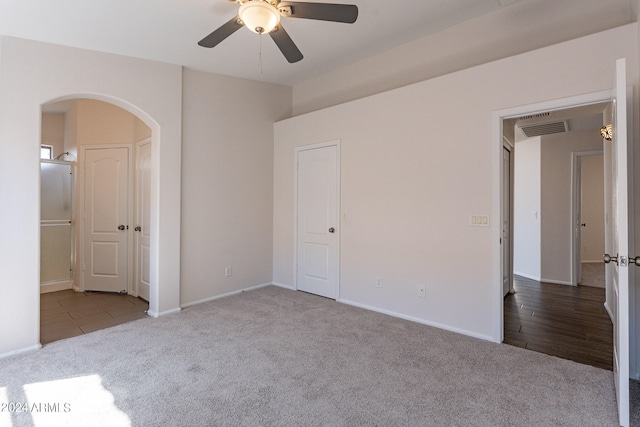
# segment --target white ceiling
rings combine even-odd
[[[197,42],[236,15],[238,5],[228,0],[0,0],[0,34],[70,46],[131,56],[176,64],[199,70],[276,83],[292,85],[454,25],[481,16],[522,0],[326,0],[330,3],[358,4],[360,16],[354,25],[301,19],[283,18],[283,25],[306,58],[292,65],[287,62],[268,35],[262,37],[262,68],[259,67],[260,37],[246,29],[241,29],[213,49],[201,48]]]

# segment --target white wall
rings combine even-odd
[[[541,170],[541,137],[537,137],[517,142],[514,152],[514,225],[513,230],[514,253],[513,264],[514,274],[540,281],[541,275]]]
[[[571,235],[572,221],[571,217],[572,181],[572,152],[603,150],[602,139],[598,131],[578,131],[542,136],[541,141],[541,224],[541,281],[571,285],[571,266],[572,242]]]
[[[501,282],[499,263],[499,229],[494,227],[500,213],[499,182],[501,141],[493,141],[492,116],[494,111],[548,100],[611,89],[616,58],[629,57],[628,72],[632,85],[638,83],[637,25],[633,24],[451,74],[279,122],[275,126],[274,183],[274,282],[294,286],[293,152],[295,147],[335,139],[341,139],[341,206],[350,221],[341,225],[340,300],[382,310],[483,338],[499,340],[498,325],[501,302],[497,297]],[[491,213],[492,228],[468,227],[469,215]],[[417,298],[417,287],[421,283],[427,285],[427,299]],[[375,276],[384,276],[384,288],[375,288]]]
[[[273,163],[273,122],[290,115],[292,90],[288,87],[193,71],[186,69],[184,73],[183,116],[182,220],[181,301],[184,306],[257,285],[272,283]],[[232,266],[232,277],[225,277],[225,266]]]
[[[592,33],[635,22],[635,14],[630,13],[629,0],[543,0],[529,1],[525,0],[505,7],[493,13],[482,16],[398,47],[380,55],[370,57],[324,74],[317,78],[294,85],[293,95],[293,114],[298,115],[390,90],[488,62],[573,39]]]
[[[605,252],[604,231],[605,218],[604,213],[604,160],[602,155],[582,157],[582,208],[581,212],[582,216],[582,223],[586,224],[581,233],[582,243],[582,248],[581,253],[583,262],[602,262],[602,256]]]
[[[0,145],[11,148],[12,156],[0,156],[0,206],[7,207],[0,210],[0,222],[13,225],[6,229],[0,242],[0,324],[7,325],[0,333],[0,356],[37,348],[39,341],[39,155],[41,124],[41,105],[53,100],[81,96],[110,101],[141,117],[154,131],[154,174],[152,178],[153,232],[151,281],[157,284],[151,295],[152,313],[159,314],[179,308],[181,102],[182,69],[178,66],[6,37],[0,38]]]

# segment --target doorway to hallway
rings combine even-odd
[[[505,183],[503,200],[510,200],[513,217],[511,233],[513,247],[503,246],[505,251],[510,250],[512,263],[511,280],[511,292],[504,297],[503,335],[505,343],[606,369],[613,370],[613,330],[611,318],[605,307],[606,298],[604,276],[596,288],[581,286],[584,260],[596,268],[604,266],[600,255],[605,252],[604,237],[604,197],[603,144],[599,131],[603,124],[609,101],[569,108],[519,116],[504,121],[505,140],[511,141],[513,174],[504,173],[504,180],[510,179],[512,191]],[[587,159],[600,161],[599,177],[588,172]],[[596,240],[587,231],[603,230],[601,238]],[[601,191],[595,191],[593,185],[597,180]],[[586,275],[596,281],[599,275]]]
[[[504,343],[609,370],[613,370],[613,326],[609,315],[604,307],[605,289],[585,286],[571,286],[541,282],[514,275],[513,287],[515,292],[507,295],[504,300]]]

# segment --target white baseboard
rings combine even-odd
[[[611,321],[614,322],[614,317],[612,312],[609,306],[608,301],[605,301],[604,305],[605,309],[607,312],[609,316]]]
[[[571,282],[548,279],[542,277],[529,275],[530,274],[525,274],[520,272],[516,272],[514,271],[513,275],[517,275],[531,280],[548,283],[555,284],[569,285],[570,286],[572,285]]]
[[[282,288],[290,290],[296,290],[296,288],[292,285],[286,285],[281,283],[273,282],[272,285]]]
[[[150,316],[156,318],[172,314],[178,313],[182,310],[179,306],[178,308],[176,308],[157,313],[157,312],[149,310],[147,313]]]
[[[54,292],[63,290],[72,289],[72,281],[69,280],[65,281],[61,281],[45,283],[41,283],[40,288],[40,294]]]
[[[541,281],[541,278],[538,276],[534,276],[532,275],[514,271],[514,273],[512,274],[516,275],[532,280],[537,281]]]
[[[572,284],[571,282],[548,279],[543,278],[539,280],[539,281],[547,283],[565,285],[572,286]]]
[[[243,292],[250,291],[262,288],[274,284],[270,282],[253,286],[234,291],[218,295],[213,296],[195,301],[183,304],[181,304],[181,307],[184,308],[212,301],[230,296],[239,294]]]
[[[414,317],[383,309],[376,307],[358,303],[353,301],[343,299],[339,299],[338,302],[357,307],[395,317],[414,322],[460,334],[487,341],[496,342],[491,336],[476,333],[452,327],[435,322],[428,321],[424,319]]]
[[[14,356],[27,353],[34,352],[42,348],[42,344],[39,344],[31,346],[24,348],[15,350],[0,354],[0,359],[3,359]]]

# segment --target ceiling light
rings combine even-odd
[[[280,15],[275,7],[268,3],[262,0],[251,0],[242,4],[239,9],[239,15],[246,27],[255,33],[260,34],[266,34],[271,32],[279,25],[280,19]]]
[[[602,137],[606,140],[611,141],[613,138],[613,131],[612,126],[613,125],[609,124],[605,126],[604,126],[600,129],[600,133]]]

